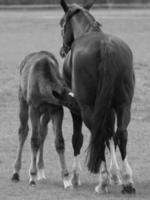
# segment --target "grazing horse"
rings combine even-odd
[[[66,55],[63,68],[63,75],[66,82],[73,92],[81,110],[81,117],[73,114],[74,122],[77,130],[74,131],[73,137],[74,159],[74,177],[79,177],[78,171],[79,167],[79,159],[80,151],[83,141],[81,130],[82,119],[91,132],[91,136],[87,156],[87,165],[90,172],[95,173],[99,173],[99,182],[95,189],[96,192],[108,192],[111,181],[114,183],[122,184],[123,188],[122,193],[135,193],[132,171],[127,159],[127,154],[126,150],[127,146],[127,137],[128,135],[127,128],[130,121],[131,105],[134,92],[135,80],[133,65],[133,59],[132,52],[126,43],[117,37],[107,34],[102,31],[101,26],[89,12],[89,8],[93,5],[82,7],[76,4],[72,4],[68,6],[65,0],[61,0],[60,3],[65,13],[60,22],[62,30],[63,45],[60,51],[62,57]],[[107,168],[105,154],[106,145],[109,147],[111,156],[110,169],[109,173]],[[115,146],[118,146],[121,153],[122,163],[121,174],[117,161],[115,151]],[[117,130],[115,130],[115,119],[117,122]],[[79,179],[76,178],[76,183],[79,184]]]
[[[56,150],[59,156],[61,166],[63,183],[64,183],[64,187],[67,187],[69,179],[68,178],[68,170],[66,165],[65,156],[65,151],[64,140],[62,132],[63,109],[62,105],[64,105],[71,109],[74,112],[81,112],[78,110],[78,106],[74,98],[69,95],[69,91],[60,75],[57,61],[53,54],[43,51],[28,55],[22,62],[20,66],[19,100],[20,108],[19,112],[20,124],[18,133],[19,135],[19,146],[17,154],[17,158],[15,163],[14,170],[12,178],[13,181],[19,181],[19,174],[21,167],[21,162],[23,146],[28,134],[28,118],[30,117],[32,126],[31,147],[32,151],[31,162],[29,173],[30,178],[28,182],[32,185],[35,185],[36,177],[38,180],[45,179],[44,165],[43,156],[43,148],[45,139],[47,134],[48,124],[50,120],[52,120],[53,130],[55,134],[55,144]]]

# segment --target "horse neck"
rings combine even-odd
[[[93,32],[98,31],[96,32],[101,32],[101,30],[97,22],[95,21],[90,20],[86,17],[85,16],[83,17],[82,15],[82,17],[79,15],[77,15],[77,16],[73,18],[72,25],[73,29],[74,39],[76,39],[81,36],[87,33]]]

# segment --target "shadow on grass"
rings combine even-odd
[[[110,193],[111,194],[102,194],[103,197],[105,198],[105,197],[109,199],[113,197],[114,198],[121,198],[126,199],[130,198],[143,199],[149,199],[150,195],[150,180],[146,181],[138,182],[135,183],[136,190],[136,194],[132,195],[129,195],[125,194],[125,195],[121,193],[122,187],[120,186],[111,186]],[[53,181],[48,180],[46,185],[48,185],[45,187],[54,187],[58,189],[63,190],[70,193],[70,192],[75,195],[75,194],[77,195],[86,197],[87,196],[89,200],[89,197],[94,197],[92,196],[98,197],[99,195],[94,192],[95,183],[87,183],[89,182],[82,183],[82,185],[81,186],[77,188],[67,189],[66,190],[64,189],[61,181],[60,182],[56,181],[51,182]]]

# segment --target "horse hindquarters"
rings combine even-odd
[[[115,74],[112,72],[113,66],[111,65],[115,65],[113,57],[113,54],[109,53],[108,53],[106,47],[105,52],[104,51],[105,56],[101,61],[100,65],[98,66],[99,74],[99,78],[97,88],[97,93],[94,106],[94,111],[92,116],[91,137],[90,143],[89,146],[89,155],[88,168],[91,172],[96,173],[98,173],[101,162],[104,161],[105,163],[105,152],[104,154],[105,148],[105,143],[109,136],[109,135],[105,129],[106,122],[109,112],[112,101],[112,100],[114,89]]]

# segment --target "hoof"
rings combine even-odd
[[[134,187],[132,183],[131,183],[127,185],[123,185],[122,194],[135,194],[136,193],[136,189]]]
[[[72,183],[70,179],[68,178],[64,178],[63,181],[64,189],[71,188],[72,188]]]
[[[20,180],[19,174],[18,173],[14,173],[11,179],[11,180],[15,182],[19,182]]]
[[[37,180],[40,181],[45,181],[46,179],[45,173],[44,169],[39,169],[41,170],[38,170],[37,176]]]
[[[80,179],[79,174],[75,172],[74,174],[73,172],[73,176],[71,181],[74,188],[78,188],[76,187],[81,186],[81,182]]]
[[[99,194],[109,194],[110,193],[110,189],[108,185],[107,186],[105,185],[106,186],[101,185],[97,185],[95,188],[95,192]]]
[[[122,184],[121,180],[119,176],[115,174],[112,174],[110,178],[110,184],[113,185],[121,185]]]
[[[34,180],[33,180],[29,182],[30,187],[31,186],[35,186],[36,184]]]

